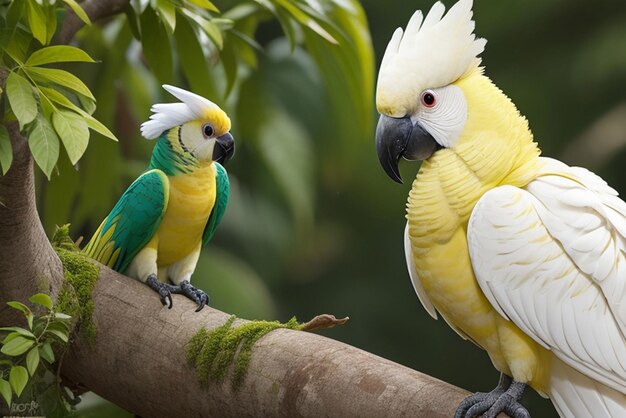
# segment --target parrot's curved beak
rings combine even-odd
[[[230,133],[226,133],[216,138],[216,142],[213,151],[212,160],[222,164],[231,159],[234,154],[235,149],[234,138]]]
[[[400,156],[411,161],[428,159],[436,150],[442,148],[435,140],[418,122],[413,123],[409,116],[399,118],[395,118],[385,115],[381,115],[376,130],[376,147],[379,160],[382,167],[390,178],[399,183],[403,183],[398,167]]]

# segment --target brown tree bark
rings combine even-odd
[[[130,411],[145,417],[322,417],[451,417],[458,403],[469,393],[444,382],[340,342],[307,332],[280,329],[267,334],[254,346],[247,376],[239,390],[233,390],[228,376],[224,382],[203,387],[197,381],[195,371],[185,360],[186,344],[201,327],[214,328],[225,323],[229,315],[208,307],[196,314],[194,304],[184,297],[175,295],[173,309],[164,308],[155,293],[142,283],[103,268],[94,292],[97,337],[92,348],[82,340],[74,342],[64,361],[63,373],[66,378],[81,384]]]
[[[11,167],[5,176],[0,176],[0,324],[13,323],[23,319],[20,314],[6,305],[6,301],[15,300],[25,300],[30,296],[40,291],[45,291],[55,297],[63,279],[63,267],[47,238],[37,212],[34,188],[33,163],[26,138],[21,135],[16,121],[7,125],[13,150],[13,161]]]
[[[201,327],[214,328],[224,323],[229,315],[207,307],[199,313],[194,312],[195,304],[175,294],[173,310],[164,309],[153,291],[143,284],[103,267],[93,295],[97,335],[92,346],[80,337],[73,339],[63,362],[62,373],[65,378],[90,390],[143,417],[243,417],[248,416],[327,417],[452,417],[457,404],[469,393],[464,390],[348,345],[307,332],[284,330],[273,331],[258,341],[253,350],[248,374],[239,390],[233,390],[228,378],[222,383],[203,387],[197,382],[195,372],[185,361],[186,344]],[[0,177],[0,326],[15,324],[17,317],[5,306],[8,300],[26,301],[34,292],[45,291],[56,297],[63,281],[63,267],[45,235],[35,206],[33,163],[27,143],[15,123],[8,123],[14,154],[13,164],[7,175]],[[81,3],[93,20],[117,13],[128,4],[128,0],[88,0]],[[67,43],[82,25],[74,15],[69,14],[59,39]]]

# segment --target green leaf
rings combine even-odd
[[[225,93],[225,98],[229,95],[236,83],[238,72],[237,57],[233,43],[227,43],[222,51],[220,55],[220,59],[225,71],[227,82]]]
[[[39,90],[52,101],[65,107],[77,113],[82,116],[89,127],[100,134],[113,140],[118,141],[114,134],[105,126],[88,113],[74,104],[62,94],[53,89],[44,87],[39,87]]]
[[[11,387],[9,382],[1,378],[0,379],[0,394],[4,399],[9,407],[10,407],[12,398],[12,392]]]
[[[38,304],[45,307],[50,310],[53,306],[53,302],[49,295],[48,295],[44,293],[37,293],[29,298],[30,302]]]
[[[47,333],[50,333],[54,335],[64,342],[67,343],[69,338],[67,333],[64,332],[56,329],[49,329],[45,332]]]
[[[11,386],[18,397],[20,396],[22,392],[28,381],[28,373],[26,369],[22,366],[13,366],[10,371],[9,380]]]
[[[71,320],[72,318],[72,316],[59,312],[55,312],[55,318],[61,320]]]
[[[81,106],[85,111],[91,115],[95,112],[97,106],[95,101],[86,97],[87,96],[79,95],[78,94],[78,98]]]
[[[13,111],[19,122],[21,130],[27,124],[33,121],[37,115],[37,106],[30,82],[15,72],[11,72],[6,81],[6,91],[9,102]]]
[[[10,340],[10,341],[1,347],[0,351],[4,354],[10,356],[17,356],[23,354],[35,344],[35,340],[21,336],[19,336]]]
[[[99,133],[104,136],[109,138],[117,142],[119,140],[115,136],[107,127],[90,115],[83,111],[79,109],[80,111],[79,113],[84,117],[87,124],[91,129]]]
[[[31,376],[33,376],[37,369],[39,365],[40,359],[39,350],[37,346],[33,347],[28,353],[26,357],[26,364],[28,371]]]
[[[47,40],[47,17],[44,8],[34,0],[26,0],[26,9],[28,22],[32,35],[43,45],[45,45]]]
[[[174,4],[169,0],[157,0],[157,9],[161,17],[161,19],[170,33],[174,32],[176,25],[176,8]]]
[[[2,327],[1,329],[0,327],[0,331],[8,331],[17,333],[20,335],[30,338],[35,339],[35,335],[31,332],[25,329],[18,327]]]
[[[147,8],[141,16],[142,37],[141,41],[145,58],[151,70],[157,78],[160,83],[170,83],[172,79],[173,69],[173,59],[168,36],[165,29],[151,8]]]
[[[7,305],[14,309],[18,310],[22,312],[27,315],[29,314],[32,315],[31,309],[27,307],[27,306],[20,302],[14,301],[9,301],[11,302],[7,302]]]
[[[213,12],[218,13],[220,12],[218,8],[211,2],[208,0],[188,0],[189,2],[190,3],[210,11]]]
[[[18,332],[13,332],[9,334],[2,340],[1,344],[6,344],[12,340],[20,336],[21,334]]]
[[[68,88],[92,99],[95,100],[95,99],[88,87],[76,76],[66,71],[52,68],[26,67],[23,69],[36,81],[40,83],[55,83]]]
[[[79,4],[74,0],[63,0],[74,12],[86,25],[90,25],[92,23],[91,22],[88,16]]]
[[[33,38],[31,34],[19,27],[16,27],[8,41],[0,46],[17,64],[21,65],[26,57],[31,42]],[[12,4],[16,4],[15,0]]]
[[[130,7],[125,9],[126,17],[126,21],[131,32],[134,38],[141,41],[141,31],[138,12],[136,12],[134,7]]]
[[[54,363],[55,362],[55,358],[54,353],[51,347],[51,343],[50,342],[46,342],[39,346],[39,351],[40,357],[50,364]]]
[[[63,45],[56,45],[43,48],[33,52],[24,65],[29,66],[38,66],[51,63],[64,62],[94,62],[94,60],[84,51],[76,47]]]
[[[89,140],[89,132],[87,124],[82,116],[70,111],[65,110],[61,110],[53,113],[52,118],[52,122],[55,129],[62,141],[72,164],[75,165],[84,153],[87,148]]]
[[[56,330],[69,334],[70,326],[70,324],[66,321],[56,320],[52,320],[54,321],[51,321],[48,327],[48,329],[52,329]]]
[[[304,26],[312,30],[320,36],[330,42],[334,44],[338,44],[338,41],[319,24],[316,20],[312,18],[305,12],[298,7],[297,3],[293,3],[288,0],[275,0],[277,4],[278,4],[285,10],[297,21]]]
[[[29,147],[34,158],[37,163],[49,180],[53,169],[59,157],[59,139],[49,122],[44,117],[40,116],[35,120],[34,127],[31,131],[28,140]]]
[[[218,26],[211,21],[206,19],[199,15],[193,13],[187,10],[182,9],[182,13],[184,14],[190,19],[194,21],[207,35],[220,51],[223,47],[223,37],[221,32]]]
[[[130,3],[131,7],[136,14],[139,15],[143,13],[147,7],[149,3],[149,0],[130,0]]]
[[[4,125],[0,125],[0,169],[2,174],[6,174],[11,166],[13,157],[12,151],[12,147],[9,135],[7,130]]]
[[[196,32],[193,29],[188,19],[179,19],[174,36],[179,57],[180,67],[192,90],[205,97],[212,97],[215,93],[213,84],[207,76],[209,72],[208,61],[198,40]]]
[[[56,7],[49,4],[44,4],[44,10],[46,14],[46,26],[47,24],[46,33],[47,31],[46,45],[50,43],[56,31],[57,26],[57,22]]]

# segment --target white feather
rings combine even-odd
[[[421,11],[416,12],[409,21],[405,34],[399,27],[393,34],[382,61],[377,84],[377,106],[380,111],[391,109],[415,110],[418,95],[426,89],[442,87],[454,82],[478,67],[481,61],[478,55],[483,52],[486,43],[486,39],[477,39],[473,33],[475,24],[472,20],[472,0],[460,0],[443,16],[445,8],[441,2],[435,3],[423,22]]]
[[[157,138],[164,132],[172,128],[197,119],[204,117],[207,111],[216,108],[220,108],[216,104],[205,98],[177,87],[163,84],[163,88],[177,98],[183,102],[180,103],[154,104],[151,109],[153,113],[148,120],[141,125],[141,133],[147,139],[153,139]]]
[[[473,209],[468,228],[468,240],[470,255],[477,280],[491,304],[536,341],[553,352],[564,364],[553,365],[551,395],[561,416],[626,416],[626,320],[624,305],[626,298],[625,239],[621,229],[626,222],[626,205],[606,183],[589,171],[570,167],[550,159],[544,159],[546,174],[533,181],[524,190],[510,186],[498,187],[486,193]]]
[[[416,270],[411,247],[411,243],[409,233],[409,225],[407,221],[404,236],[404,244],[405,254],[408,272],[415,291],[422,305],[432,318],[437,319],[437,313],[428,295],[423,287]]]

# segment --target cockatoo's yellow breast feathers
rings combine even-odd
[[[481,60],[478,56],[484,49],[487,40],[481,38],[476,39],[474,32],[475,23],[472,19],[472,0],[459,0],[444,17],[445,7],[441,2],[435,3],[425,19],[420,11],[414,12],[404,32],[399,27],[394,33],[386,49],[382,62],[378,79],[376,103],[379,112],[391,116],[400,117],[415,109],[421,92],[427,89],[436,88],[448,85],[467,75],[479,67]]]
[[[182,102],[178,103],[154,104],[151,109],[153,113],[148,121],[144,122],[141,126],[141,132],[144,137],[148,139],[153,139],[157,138],[164,132],[174,127],[179,126],[194,120],[211,121],[217,131],[221,133],[230,131],[230,120],[224,111],[214,103],[203,97],[180,88],[168,85],[162,87]]]

